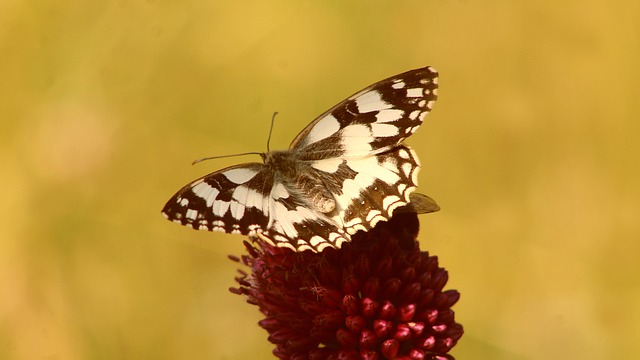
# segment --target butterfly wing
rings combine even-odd
[[[417,186],[419,167],[417,156],[413,150],[407,146],[400,145],[387,152],[360,158],[351,158],[345,161],[346,165],[358,173],[355,177],[343,183],[342,191],[335,195],[337,213],[333,216],[333,220],[342,226],[347,233],[352,234],[360,230],[367,231],[374,227],[379,221],[386,221],[391,218],[395,209],[407,205],[410,200],[410,196]]]
[[[309,203],[298,191],[275,179],[273,169],[257,162],[229,167],[202,177],[190,183],[177,192],[166,204],[161,212],[166,218],[179,224],[200,230],[219,231],[260,237],[276,246],[287,247],[298,251],[307,250],[320,251],[326,247],[339,247],[341,243],[351,240],[349,235],[324,214],[311,210]]]
[[[359,157],[385,151],[398,145],[406,138],[414,133],[422,123],[425,116],[437,98],[437,71],[429,67],[409,71],[378,82],[356,93],[319,116],[304,129],[291,143],[290,149],[299,151],[301,160],[319,160],[338,156]]]
[[[305,176],[310,174],[330,192],[335,203],[335,209],[330,215],[332,220],[349,234],[353,234],[359,230],[369,231],[379,221],[388,221],[396,208],[406,205],[410,200],[410,194],[416,189],[419,166],[419,161],[414,151],[407,146],[401,145],[402,141],[415,132],[437,98],[437,72],[429,66],[394,76],[376,83],[360,91],[324,113],[305,128],[292,142],[291,149],[301,162],[306,162],[310,169]]]
[[[248,163],[229,167],[202,177],[185,186],[170,199],[163,208],[162,213],[166,218],[182,225],[204,230],[253,235],[267,227],[269,222],[270,193],[273,187],[273,177],[262,163]]]

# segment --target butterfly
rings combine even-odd
[[[184,186],[164,206],[162,213],[168,220],[196,229],[241,234],[259,238],[273,245],[299,251],[309,250],[318,252],[328,248],[339,248],[358,231],[368,231],[380,221],[389,221],[395,209],[407,205],[418,181],[419,161],[415,151],[401,143],[418,129],[437,98],[437,71],[430,66],[405,72],[377,82],[347,98],[316,118],[295,137],[288,150],[260,153],[263,163],[243,163],[208,174]]]

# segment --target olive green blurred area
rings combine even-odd
[[[0,359],[271,359],[267,333],[258,327],[259,311],[229,291],[239,266],[226,256],[243,254],[242,236],[195,231],[165,221],[159,211],[173,193],[194,178],[239,161],[259,161],[259,157],[224,159],[189,165],[197,157],[265,150],[272,112],[279,111],[270,148],[286,148],[295,135],[318,114],[364,86],[409,69],[431,65],[440,71],[440,98],[420,130],[406,142],[416,149],[422,162],[419,191],[435,198],[443,210],[422,217],[421,246],[438,257],[450,276],[448,287],[462,292],[454,311],[467,332],[451,353],[459,359],[625,359],[640,355],[640,205],[640,95],[640,3],[632,1],[392,1],[315,2],[311,1],[32,1],[4,0],[0,8]]]

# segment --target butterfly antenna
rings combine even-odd
[[[272,135],[273,127],[274,129],[275,118],[278,113],[277,111],[275,112],[274,112],[271,120],[271,124],[269,133],[267,141],[267,152],[270,152],[270,140]]]
[[[194,160],[191,165],[194,165],[198,163],[203,161],[208,160],[216,159],[233,157],[249,155],[258,155],[263,156],[263,154],[258,152],[248,152],[244,153],[218,156],[206,157]]]

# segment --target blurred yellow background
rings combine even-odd
[[[440,99],[422,128],[407,142],[417,149],[423,164],[420,191],[437,199],[442,212],[422,217],[421,243],[451,272],[449,285],[463,294],[454,311],[467,332],[453,352],[458,359],[630,359],[640,355],[640,181],[640,3],[636,1],[353,1],[348,3],[299,1],[36,1],[2,0],[0,10],[0,359],[270,359],[272,347],[256,323],[261,317],[256,308],[229,292],[237,266],[225,256],[244,253],[240,236],[193,231],[164,220],[159,211],[173,193],[196,177],[242,160],[226,159],[189,166],[196,157],[264,150],[272,112],[279,111],[271,147],[284,149],[298,132],[317,115],[360,88],[403,71],[431,64],[440,71]]]

